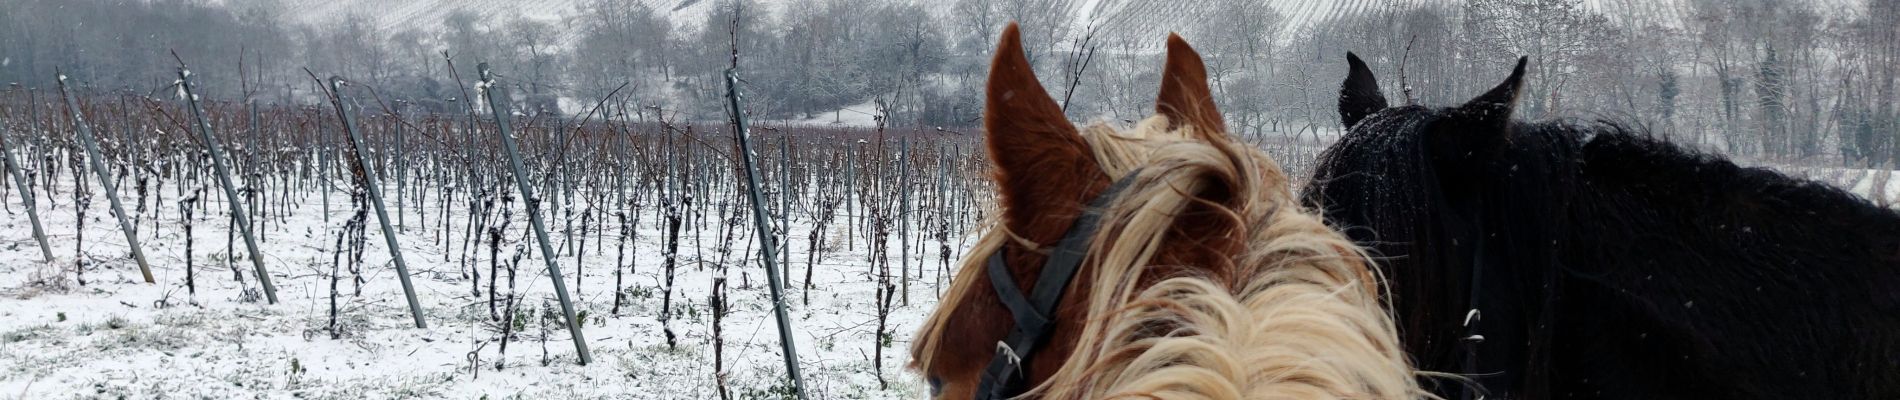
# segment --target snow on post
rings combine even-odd
[[[356,166],[362,173],[364,180],[363,184],[377,215],[378,221],[399,277],[407,303],[417,328],[427,329],[427,325],[413,286],[410,275],[397,238],[397,232],[392,225],[384,204],[379,180],[369,158],[369,149],[362,137],[355,127],[353,116],[349,111],[342,89],[345,83],[341,78],[333,76],[330,81],[334,104],[339,114],[341,124],[354,149]]]
[[[544,223],[539,212],[539,199],[533,195],[532,186],[529,182],[524,164],[510,126],[510,114],[507,109],[508,100],[505,88],[495,83],[485,62],[477,65],[481,78],[477,86],[477,93],[486,97],[498,127],[498,132],[510,163],[518,190],[525,200],[527,213],[559,301],[570,332],[575,344],[580,364],[584,365],[592,363],[592,358],[583,336],[580,323],[574,310]]]
[[[22,174],[20,167],[15,159],[10,146],[6,141],[5,134],[0,131],[0,155],[3,155],[5,166],[15,183],[22,198],[22,201],[31,222],[32,233],[40,248],[45,262],[52,262],[54,257],[49,246],[39,217],[30,184]],[[5,125],[4,120],[0,120],[0,127]]]
[[[149,284],[156,282],[138,241],[136,232],[126,214],[116,193],[116,182],[112,179],[110,170],[107,169],[92,133],[81,112],[74,97],[70,94],[66,85],[66,76],[61,73],[58,77],[58,86],[74,121],[74,126],[88,155],[89,165],[98,177],[112,208],[113,213],[127,239],[131,253],[140,268],[145,282]]]
[[[223,151],[210,132],[210,127],[196,95],[192,93],[194,88],[190,80],[190,72],[181,63],[179,71],[180,79],[177,83],[189,105],[197,126],[202,142],[209,152],[220,183],[226,194],[226,198],[236,226],[244,239],[257,277],[264,290],[268,304],[274,304],[278,302],[276,291],[269,274],[263,263],[263,256],[256,243],[244,202],[238,193],[231,179]],[[117,201],[113,200],[114,208],[117,209]]]
[[[740,102],[737,86],[738,80],[736,70],[728,69],[725,75],[727,83],[727,97],[735,126],[733,130],[739,149],[738,159],[742,162],[746,175],[756,228],[761,242],[760,256],[768,275],[768,285],[773,305],[788,375],[799,398],[804,398],[804,386],[799,372],[796,352],[789,319],[783,299],[783,280],[776,265],[776,239],[771,228],[759,183],[757,166],[753,162],[753,155],[749,143],[749,130]]]

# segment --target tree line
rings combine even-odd
[[[207,96],[315,105],[322,90],[301,68],[345,76],[406,107],[447,114],[466,108],[463,91],[445,77],[451,59],[464,77],[481,61],[510,73],[518,112],[569,112],[607,96],[690,120],[722,120],[723,71],[729,62],[731,29],[738,31],[750,114],[764,120],[844,120],[852,114],[878,115],[890,126],[967,127],[979,125],[981,85],[995,35],[1007,21],[1022,21],[1029,58],[1073,119],[1121,121],[1146,117],[1159,66],[1149,61],[1169,30],[1205,44],[1211,81],[1234,129],[1244,136],[1324,140],[1339,130],[1333,104],[1346,50],[1367,57],[1400,103],[1451,104],[1496,79],[1519,54],[1532,59],[1524,111],[1528,117],[1610,117],[1640,125],[1659,135],[1731,154],[1874,165],[1900,161],[1900,27],[1900,0],[1683,0],[1652,2],[1561,0],[1342,0],[1313,4],[1256,0],[1164,1],[987,0],[923,1],[829,0],[803,2],[719,1],[694,15],[677,12],[694,1],[574,0],[559,19],[536,19],[493,10],[459,8],[436,20],[391,27],[364,11],[321,23],[298,23],[302,11],[275,1],[213,3],[195,0],[6,0],[0,11],[0,80],[36,87],[58,66],[88,89],[152,93],[170,85],[167,50],[198,61],[206,75],[244,78],[201,83]]]

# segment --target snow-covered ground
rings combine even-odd
[[[1891,208],[1900,207],[1900,171],[1876,169],[1804,168],[1806,169],[1797,169],[1796,173],[1805,173],[1807,177],[1842,187],[1850,192],[1868,199],[1879,205]]]
[[[1879,204],[1891,207],[1895,205],[1900,205],[1900,173],[1887,170],[1855,170],[1850,179],[1852,183],[1847,185],[1850,191],[1859,195],[1865,196]]]
[[[247,284],[237,283],[227,262],[223,201],[216,191],[206,191],[211,209],[196,214],[194,253],[196,296],[185,290],[184,239],[175,188],[167,186],[164,210],[144,214],[137,230],[159,284],[144,284],[102,194],[84,214],[84,286],[75,282],[75,205],[67,187],[57,199],[38,199],[57,260],[42,263],[16,190],[8,191],[6,218],[0,218],[0,398],[37,399],[60,398],[716,398],[709,298],[721,233],[714,224],[682,230],[681,261],[673,299],[678,347],[667,347],[657,315],[661,302],[661,231],[652,213],[641,216],[638,239],[626,252],[635,270],[624,278],[629,297],[618,315],[611,315],[615,234],[587,241],[580,269],[572,257],[560,257],[570,290],[575,291],[595,363],[578,366],[571,340],[558,322],[533,317],[542,306],[558,307],[539,257],[523,258],[517,288],[527,299],[521,332],[502,355],[498,324],[491,321],[486,297],[475,297],[459,266],[463,211],[453,210],[454,237],[442,246],[438,206],[406,206],[407,233],[398,235],[431,328],[414,329],[373,212],[369,215],[362,295],[354,295],[346,267],[340,288],[342,340],[328,337],[329,274],[337,232],[350,213],[346,196],[334,193],[327,223],[317,193],[306,193],[288,218],[269,222],[262,245],[281,302],[247,301],[246,288],[257,289],[248,259],[233,260]],[[871,370],[875,338],[874,289],[862,238],[847,247],[842,220],[827,233],[835,244],[818,263],[810,292],[803,291],[807,227],[795,219],[792,240],[792,321],[806,385],[813,398],[917,398],[922,386],[906,371],[908,339],[935,302],[936,243],[913,240],[911,255],[928,261],[930,275],[910,285],[911,305],[897,307],[882,364],[891,387],[881,390]],[[742,233],[733,245],[728,293],[731,313],[723,323],[728,386],[737,398],[774,397],[782,391],[783,366],[761,267],[735,261],[758,251]],[[507,242],[520,242],[525,222],[518,208]],[[488,247],[477,250],[482,279],[488,279]],[[558,250],[562,223],[549,223]],[[514,243],[502,244],[503,260],[517,252]],[[900,253],[894,236],[890,253]],[[508,293],[505,276],[498,291]]]
[[[1845,189],[1849,192],[1867,199],[1878,205],[1890,208],[1900,209],[1900,170],[1857,168],[1845,168],[1828,165],[1838,161],[1816,160],[1800,162],[1772,161],[1741,157],[1736,157],[1733,161],[1746,166],[1757,166],[1772,169],[1789,175],[1821,182]]]
[[[105,398],[716,398],[709,298],[723,233],[714,222],[689,224],[681,234],[680,264],[673,300],[678,347],[668,347],[658,318],[663,286],[661,232],[655,207],[642,208],[637,237],[627,249],[626,302],[616,316],[612,311],[617,232],[589,229],[579,262],[564,253],[559,260],[578,301],[595,363],[582,367],[558,318],[542,319],[536,314],[557,304],[539,257],[523,257],[517,282],[527,317],[504,355],[486,297],[472,294],[474,282],[463,276],[461,237],[467,217],[458,202],[451,203],[452,236],[441,237],[440,202],[409,197],[401,217],[407,224],[400,240],[431,328],[414,329],[373,213],[366,231],[364,283],[358,296],[346,270],[340,288],[342,339],[329,337],[329,274],[337,232],[351,213],[346,196],[334,192],[327,222],[316,191],[292,196],[299,204],[284,217],[266,222],[261,244],[281,301],[273,306],[255,298],[256,283],[248,259],[229,260],[222,196],[207,190],[209,209],[194,213],[195,296],[185,290],[184,234],[174,186],[164,186],[164,208],[139,215],[138,233],[159,284],[143,284],[105,200],[97,191],[84,215],[83,247],[69,181],[56,197],[38,199],[56,259],[42,263],[17,190],[7,190],[0,226],[0,399]],[[793,213],[791,315],[808,391],[816,398],[917,398],[922,386],[906,371],[908,339],[935,303],[938,242],[915,237],[908,253],[892,237],[891,254],[908,254],[926,272],[910,286],[912,304],[895,309],[882,361],[889,388],[880,390],[871,361],[876,346],[875,291],[864,240],[847,234],[845,216],[824,233],[830,242],[813,272],[812,290],[803,290],[810,225]],[[782,392],[782,363],[763,275],[747,224],[739,227],[727,264],[731,313],[723,323],[728,388],[739,398],[773,397]],[[1885,195],[1889,204],[1900,201],[1900,175],[1889,171],[1783,167],[1784,171],[1839,185],[1863,196]],[[504,261],[533,246],[518,208],[499,254]],[[488,246],[470,252],[484,280],[490,278]],[[564,220],[550,217],[550,228],[560,249]],[[75,259],[87,260],[83,276],[74,274]],[[128,209],[135,209],[129,188],[121,188]],[[969,244],[953,235],[952,250]],[[245,275],[243,284],[234,279],[233,266]],[[497,291],[508,293],[505,277]]]
[[[805,126],[848,127],[874,128],[878,125],[876,119],[878,112],[874,101],[867,101],[860,104],[844,107],[831,112],[821,113],[811,118],[795,120],[767,121],[762,121],[769,125],[787,124]]]

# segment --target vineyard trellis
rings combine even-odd
[[[16,86],[0,98],[0,148],[8,157],[10,204],[25,204],[31,213],[80,207],[65,197],[124,196],[125,240],[168,250],[150,268],[184,273],[154,283],[200,296],[207,291],[205,267],[232,268],[231,282],[250,298],[329,314],[306,329],[340,341],[370,333],[362,318],[394,318],[397,310],[374,305],[387,298],[418,328],[463,329],[474,326],[471,363],[509,364],[508,342],[571,340],[579,364],[596,364],[584,332],[602,319],[652,318],[659,330],[639,332],[675,345],[706,340],[699,325],[680,323],[704,315],[729,318],[770,297],[783,298],[785,322],[828,306],[874,310],[882,321],[904,306],[898,299],[931,295],[929,258],[952,259],[953,236],[983,223],[988,171],[975,137],[955,132],[680,120],[682,113],[609,95],[583,115],[565,116],[540,112],[510,99],[511,81],[490,72],[457,102],[486,107],[439,114],[376,97],[376,88],[339,77],[311,81],[306,93],[325,99],[297,105],[200,97],[200,76],[180,67],[173,83],[180,101],[72,82],[65,106],[74,116],[58,125],[33,90]],[[878,320],[861,331],[878,369],[891,365],[896,325]],[[64,225],[49,225],[34,241],[48,266],[80,268],[52,251],[72,243]],[[732,271],[715,302],[679,279],[714,269]],[[840,362],[837,355],[801,361],[788,324],[783,370]],[[100,256],[85,266],[89,273],[137,264],[136,257]],[[55,171],[93,174],[99,190],[81,191]],[[877,296],[837,297],[840,285],[875,285]],[[381,236],[388,253],[364,258],[364,236]],[[723,137],[743,137],[767,150],[746,153]],[[745,352],[708,354],[728,369]],[[779,374],[787,393],[814,389]],[[747,155],[757,157],[751,179],[739,165]],[[579,283],[612,283],[583,297]],[[547,268],[517,268],[523,260],[541,257]],[[366,211],[380,228],[361,232]],[[526,279],[545,273],[552,290]],[[90,154],[84,146],[89,133],[100,134]],[[319,257],[303,256],[289,248],[317,249]],[[291,283],[302,289],[291,295],[275,290]],[[354,218],[331,218],[331,211],[356,213]],[[572,338],[548,337],[564,326]],[[332,191],[351,200],[331,204]],[[764,276],[762,286],[741,279]],[[558,329],[534,329],[539,320]],[[225,236],[222,247],[205,239]],[[460,307],[477,313],[443,313]]]
[[[118,195],[116,180],[112,179],[111,173],[107,168],[98,144],[78,105],[74,96],[68,91],[66,75],[60,74],[57,79],[58,85],[72,119],[75,132],[86,152],[89,167],[97,176],[111,207],[112,212],[127,240],[130,253],[138,265],[146,283],[155,283],[151,268],[138,241],[137,235],[125,212]],[[76,271],[82,267],[86,260],[75,260]],[[79,172],[75,171],[76,178]]]
[[[54,256],[46,237],[30,187],[30,182],[21,170],[20,164],[16,161],[11,147],[8,143],[4,133],[0,131],[0,158],[4,159],[4,166],[20,194],[23,205],[30,221],[33,238],[37,243],[42,254],[42,261],[49,263],[54,262]],[[6,126],[6,122],[4,118],[0,118],[0,127]]]
[[[409,270],[401,251],[396,230],[392,226],[390,219],[384,205],[380,179],[376,175],[376,169],[371,167],[373,158],[369,155],[370,149],[355,127],[356,123],[349,109],[347,98],[342,92],[346,82],[338,77],[331,77],[330,82],[330,95],[339,115],[339,120],[350,141],[356,163],[353,169],[368,196],[368,201],[373,207],[385,239],[408,305],[417,328],[427,329],[427,325],[422,308],[416,297]],[[395,125],[399,136],[401,124]],[[247,242],[249,233],[246,227]]]
[[[208,150],[213,162],[214,172],[224,190],[232,219],[244,238],[258,280],[270,304],[276,304],[278,300],[275,287],[265,266],[249,221],[251,217],[245,211],[244,204],[232,182],[230,172],[226,165],[225,156],[221,147],[211,133],[210,125],[205,119],[196,94],[193,90],[190,71],[180,59],[178,86],[188,102],[204,147]]]

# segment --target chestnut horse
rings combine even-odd
[[[1013,24],[1004,30],[988,80],[985,114],[986,138],[1000,200],[1000,220],[991,223],[912,345],[913,369],[928,380],[934,397],[950,399],[1022,397],[1059,398],[1410,398],[1422,395],[1381,296],[1379,275],[1356,246],[1301,206],[1288,187],[1287,176],[1262,151],[1230,140],[1211,98],[1201,57],[1178,36],[1170,36],[1155,115],[1124,131],[1098,124],[1078,130],[1036,81]],[[1022,292],[1052,278],[1068,283],[1046,291]],[[1047,302],[1049,310],[1030,310],[1025,295]]]

